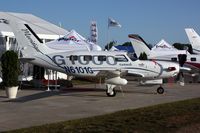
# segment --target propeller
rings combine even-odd
[[[183,66],[187,59],[187,55],[185,54],[179,54],[178,57],[178,59],[180,67],[184,67]],[[181,69],[177,76],[177,80],[180,81],[180,85],[183,86],[184,86],[185,82],[184,84],[184,77],[183,72]]]

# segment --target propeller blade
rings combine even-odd
[[[183,67],[184,63],[186,62],[187,56],[186,54],[180,54],[178,55],[179,63],[180,67]]]
[[[183,68],[183,66],[187,59],[187,55],[185,54],[179,54],[178,56],[180,68]],[[177,78],[181,86],[184,86],[185,84],[184,79],[184,75],[182,70],[181,69],[177,77]]]

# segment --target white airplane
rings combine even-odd
[[[200,36],[196,33],[194,29],[190,28],[186,28],[185,31],[192,46],[194,54],[195,53],[196,54],[200,54]]]
[[[16,38],[22,55],[21,59],[29,62],[33,64],[68,74],[69,75],[86,77],[87,76],[94,77],[99,76],[106,77],[106,89],[107,87],[106,94],[109,96],[115,96],[116,93],[115,88],[118,86],[126,85],[128,81],[120,76],[127,73],[138,78],[143,78],[150,79],[154,78],[156,79],[172,77],[179,73],[179,66],[175,63],[171,63],[160,61],[155,62],[153,61],[141,61],[134,58],[129,57],[126,52],[102,51],[79,51],[75,50],[70,51],[62,50],[57,50],[47,47],[40,39],[27,23],[11,18],[9,20],[1,19],[0,22],[4,23],[9,25],[14,33]],[[163,93],[164,89],[160,86],[157,90],[158,93]]]
[[[184,71],[188,71],[192,70],[188,68],[188,67],[200,70],[200,56],[198,55],[194,55],[190,54],[186,51],[182,50],[151,50],[148,45],[140,36],[135,34],[131,34],[130,36],[129,34],[129,39],[130,39],[135,51],[137,56],[139,57],[140,55],[140,53],[145,52],[147,55],[149,60],[150,59],[161,60],[170,61],[179,62],[179,63],[181,67],[179,68]],[[183,67],[183,65],[186,65],[186,67]]]

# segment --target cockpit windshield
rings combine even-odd
[[[132,61],[136,61],[138,59],[135,53],[128,53],[127,55]]]

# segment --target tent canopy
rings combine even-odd
[[[164,50],[164,51],[168,50],[172,51],[171,50],[175,51],[174,50],[176,51],[178,49],[175,48],[163,39],[161,41],[155,45],[152,49],[153,51],[157,51]]]
[[[101,47],[89,41],[79,34],[74,30],[71,30],[68,34],[53,41],[46,43],[46,45],[52,48],[57,49],[64,49],[75,50],[73,49],[78,50],[95,50],[97,51],[102,50]]]

